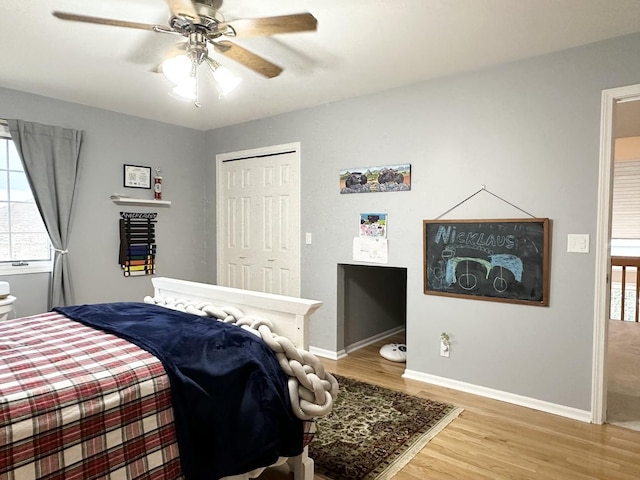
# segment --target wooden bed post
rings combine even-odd
[[[293,470],[295,480],[314,480],[314,461],[308,455],[308,446],[306,446],[301,454],[295,457],[290,458],[288,461],[289,467]]]

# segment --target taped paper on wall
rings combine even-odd
[[[353,242],[353,261],[357,261],[384,264],[388,263],[388,241],[386,238],[374,237],[354,237]]]

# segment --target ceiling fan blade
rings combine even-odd
[[[199,16],[191,0],[167,0],[171,14],[174,16],[189,17],[196,23],[200,22]]]
[[[221,41],[219,42],[212,42],[216,51],[221,54],[268,78],[272,78],[277,76],[282,72],[282,68],[238,45],[228,41]]]
[[[57,11],[53,11],[52,14],[59,19],[73,21],[96,24],[141,29],[154,31],[158,28],[164,28],[156,25],[142,23],[96,17],[68,13]]]
[[[253,37],[258,36],[267,36],[284,33],[290,33],[317,30],[317,20],[311,13],[303,13],[289,15],[251,19],[240,19],[222,23],[219,26],[221,30],[227,27],[231,27],[235,32],[237,38]]]

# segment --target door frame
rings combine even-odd
[[[640,84],[603,90],[601,102],[601,121],[597,220],[596,241],[594,313],[594,338],[592,372],[592,399],[591,404],[592,422],[596,424],[603,424],[606,420],[607,381],[606,374],[606,362],[609,310],[610,244],[611,234],[611,208],[613,189],[612,185],[613,181],[614,126],[614,106],[619,101],[628,101],[635,98],[640,99]]]
[[[224,205],[221,173],[222,163],[227,160],[276,155],[293,151],[296,155],[295,161],[296,161],[300,179],[302,174],[301,169],[301,145],[299,141],[294,143],[282,144],[245,150],[216,154],[216,267],[216,279],[220,279],[220,277],[222,267],[221,263],[223,238],[223,219],[221,213],[221,206]],[[299,272],[297,276],[298,280],[297,291],[301,293],[301,266],[302,245],[300,231],[292,241],[298,241],[298,256],[297,263]],[[302,181],[297,185],[300,200],[297,213],[298,219],[298,223],[301,229],[301,187]]]

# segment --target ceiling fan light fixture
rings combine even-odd
[[[241,78],[234,74],[227,68],[211,58],[207,58],[206,60],[212,74],[216,83],[216,87],[218,91],[219,97],[225,96],[232,92],[239,84],[241,82]]]
[[[274,78],[282,72],[282,68],[245,48],[224,38],[234,38],[265,37],[280,34],[317,31],[317,19],[310,13],[303,13],[256,18],[238,19],[228,23],[220,11],[223,0],[166,0],[171,14],[167,25],[159,25],[57,11],[51,13],[60,20],[145,30],[165,34],[178,35],[187,39],[186,44],[181,44],[180,48],[186,47],[186,53],[164,61],[158,70],[174,85],[172,95],[192,99],[195,91],[195,104],[199,107],[197,80],[188,78],[197,76],[197,67],[205,61],[213,75],[220,98],[227,95],[239,84],[241,80],[208,56],[210,52],[223,55],[266,78]]]
[[[180,100],[186,101],[193,102],[197,101],[198,94],[197,81],[196,77],[189,77],[183,81],[175,86],[171,91],[172,96]]]
[[[165,77],[171,82],[177,85],[179,85],[187,79],[192,76],[192,68],[193,70],[192,60],[187,55],[181,54],[166,60],[162,64],[162,71]]]

